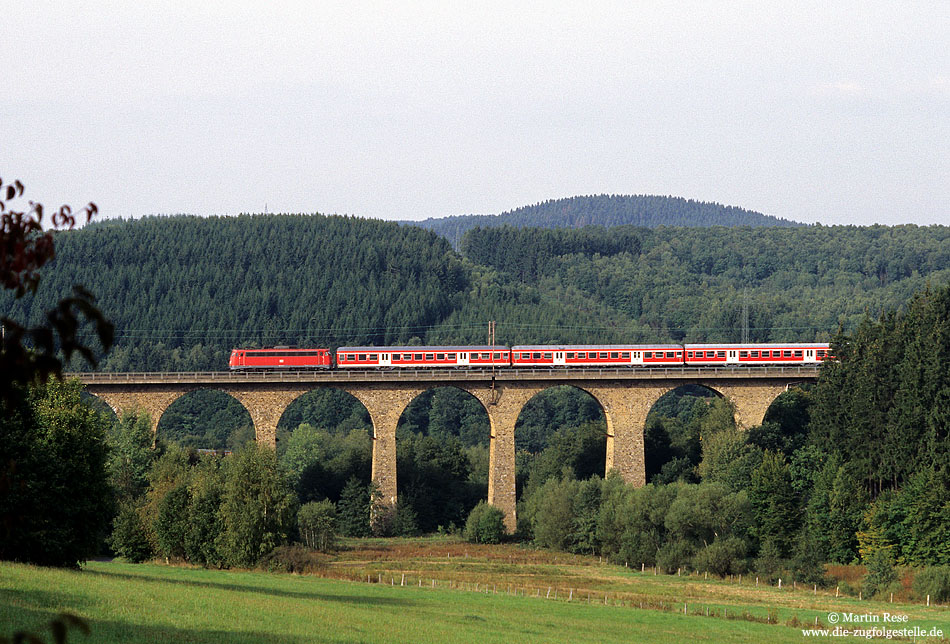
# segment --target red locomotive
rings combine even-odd
[[[329,349],[322,348],[312,349],[301,349],[277,346],[279,347],[259,349],[234,349],[231,354],[229,362],[230,369],[235,370],[258,369],[289,369],[296,370],[319,369],[330,369],[333,365],[333,358]]]

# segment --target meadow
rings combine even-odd
[[[885,612],[907,614],[906,626],[950,630],[950,608],[835,597],[835,589],[757,587],[750,578],[724,580],[661,574],[602,563],[599,559],[506,546],[474,546],[447,539],[362,541],[348,542],[338,554],[312,559],[308,574],[256,571],[221,571],[171,565],[89,561],[81,570],[50,569],[9,563],[0,563],[0,638],[24,629],[48,637],[47,622],[64,610],[88,621],[92,636],[71,632],[69,642],[333,642],[679,642],[801,642],[803,627],[829,625],[829,613],[881,614]]]

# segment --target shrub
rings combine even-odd
[[[933,602],[945,602],[950,601],[950,565],[925,567],[914,575],[912,589],[918,598],[924,599],[928,594]]]
[[[771,584],[776,582],[779,577],[784,565],[779,547],[773,539],[766,539],[761,545],[759,555],[755,561],[755,570],[766,581]]]
[[[322,552],[328,552],[334,548],[336,533],[336,509],[333,503],[328,500],[317,502],[310,502],[303,505],[298,512],[298,528],[299,534],[304,543],[309,547]]]
[[[728,573],[739,574],[744,572],[747,568],[744,558],[747,550],[746,543],[738,537],[727,537],[723,539],[718,539],[698,552],[693,559],[693,566],[697,571],[704,572],[708,571],[722,578]]]
[[[291,573],[312,573],[327,566],[321,557],[305,546],[297,544],[286,546],[278,546],[262,558],[259,565],[270,571],[281,571]]]
[[[672,574],[685,567],[690,561],[693,555],[693,546],[687,541],[680,538],[675,540],[670,540],[659,549],[656,556],[657,566],[668,574]]]
[[[464,538],[471,543],[480,543],[495,544],[500,543],[505,534],[504,515],[502,511],[483,500],[478,503],[469,515],[464,528]]]

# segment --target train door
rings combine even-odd
[[[562,366],[566,365],[565,352],[561,351],[554,351],[554,360],[553,364]]]
[[[393,354],[387,353],[380,353],[380,358],[379,365],[382,366],[388,367],[392,365],[391,356]]]
[[[469,357],[469,353],[465,352],[460,352],[458,355],[458,366],[470,366]]]
[[[816,362],[815,355],[815,351],[812,349],[806,349],[805,354],[805,362],[811,363]]]
[[[726,359],[727,364],[738,364],[739,360],[738,359],[738,350],[729,350],[727,353],[727,361]]]

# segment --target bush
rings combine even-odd
[[[780,576],[781,571],[783,570],[784,564],[779,547],[773,539],[766,539],[761,545],[759,555],[755,561],[755,570],[767,583],[771,584],[775,583]]]
[[[923,600],[928,594],[933,602],[945,602],[950,601],[950,565],[925,567],[914,575],[912,589],[917,597]]]
[[[322,552],[328,552],[334,548],[336,533],[336,509],[333,503],[328,500],[317,502],[310,502],[303,505],[298,512],[298,528],[299,534],[304,543],[309,547]]]
[[[670,574],[676,573],[680,568],[685,568],[690,561],[693,555],[693,547],[688,541],[681,539],[667,541],[658,551],[656,558],[657,566],[662,569],[665,573]]]
[[[495,544],[500,543],[505,534],[504,515],[502,511],[483,500],[478,503],[469,515],[464,528],[464,538],[471,543],[478,543]]]
[[[326,567],[325,561],[310,549],[301,545],[292,545],[288,546],[278,546],[260,560],[260,565],[270,571],[280,571],[299,574],[315,572]]]
[[[720,577],[725,577],[727,573],[740,574],[747,570],[745,558],[747,547],[745,542],[737,537],[729,537],[722,539],[718,539],[698,552],[693,559],[693,567],[698,571],[712,573]]]

